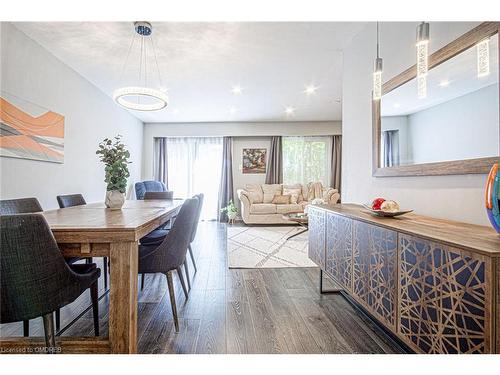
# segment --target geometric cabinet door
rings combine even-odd
[[[409,346],[420,352],[429,353],[491,353],[492,329],[487,318],[492,310],[492,297],[486,281],[491,278],[491,266],[489,258],[444,245],[407,235],[399,234],[400,270],[400,281],[399,334]]]

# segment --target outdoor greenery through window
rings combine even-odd
[[[331,141],[330,137],[283,137],[282,146],[283,144],[283,174],[284,184],[292,184],[299,183],[306,184],[310,182],[321,181],[325,187],[329,185],[330,171],[330,167]]]

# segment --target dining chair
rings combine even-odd
[[[68,195],[60,195],[56,197],[60,208],[64,208],[85,205],[87,204],[82,194],[72,194]],[[108,258],[103,256],[103,270],[104,286],[107,290],[108,280]],[[67,263],[73,263],[78,260],[86,259],[87,263],[92,263],[92,258],[68,258],[71,260]]]
[[[195,224],[192,229],[191,237],[189,246],[188,247],[189,253],[195,270],[194,272],[196,275],[197,269],[197,268],[192,248],[191,244],[192,244],[196,236],[198,226],[201,215],[202,208],[203,208],[204,195],[205,194],[201,193],[197,195],[198,199],[198,204],[196,220],[195,219]]]
[[[162,192],[167,191],[167,189],[164,183],[159,181],[143,181],[135,183],[136,200],[143,200],[146,192]]]
[[[185,200],[170,231],[167,234],[159,245],[139,245],[139,260],[138,269],[140,274],[151,273],[162,273],[166,275],[175,329],[179,333],[179,327],[177,310],[175,298],[175,293],[172,276],[174,269],[177,273],[186,299],[188,299],[188,292],[183,278],[181,266],[185,263],[187,251],[192,233],[192,228],[195,223],[197,213],[198,201],[197,197]]]
[[[0,323],[7,323],[30,320],[42,316],[44,327],[46,346],[55,348],[55,335],[53,317],[53,313],[77,299],[85,290],[90,289],[93,310],[95,335],[99,336],[98,307],[98,294],[97,281],[100,275],[100,269],[94,264],[78,264],[71,267],[67,264],[59,249],[48,224],[43,215],[31,214],[0,215],[1,235],[0,269],[2,277],[0,279],[1,294]]]

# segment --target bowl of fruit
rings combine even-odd
[[[363,206],[372,214],[377,216],[388,217],[394,217],[406,214],[411,212],[414,210],[400,210],[399,204],[392,200],[387,200],[384,198],[375,198],[371,204],[364,204]]]

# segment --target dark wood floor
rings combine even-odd
[[[186,302],[177,279],[175,283],[180,319],[180,332],[175,334],[165,277],[161,275],[147,275],[144,291],[139,292],[138,323],[139,353],[398,353],[402,350],[372,324],[366,317],[353,307],[340,295],[319,295],[318,290],[319,269],[311,268],[252,269],[227,269],[226,242],[226,233],[224,224],[210,222],[200,224],[197,238],[193,246],[197,258],[198,272],[192,282],[192,289]],[[90,310],[63,332],[63,336],[93,336],[92,314]],[[63,328],[89,305],[89,293],[85,293],[78,300],[63,309],[61,315]],[[108,298],[101,283],[100,320],[102,334],[107,336]],[[22,323],[0,325],[0,336],[18,336],[22,334]],[[43,334],[41,319],[31,320],[31,336],[39,336]],[[191,273],[193,268],[190,262]]]

